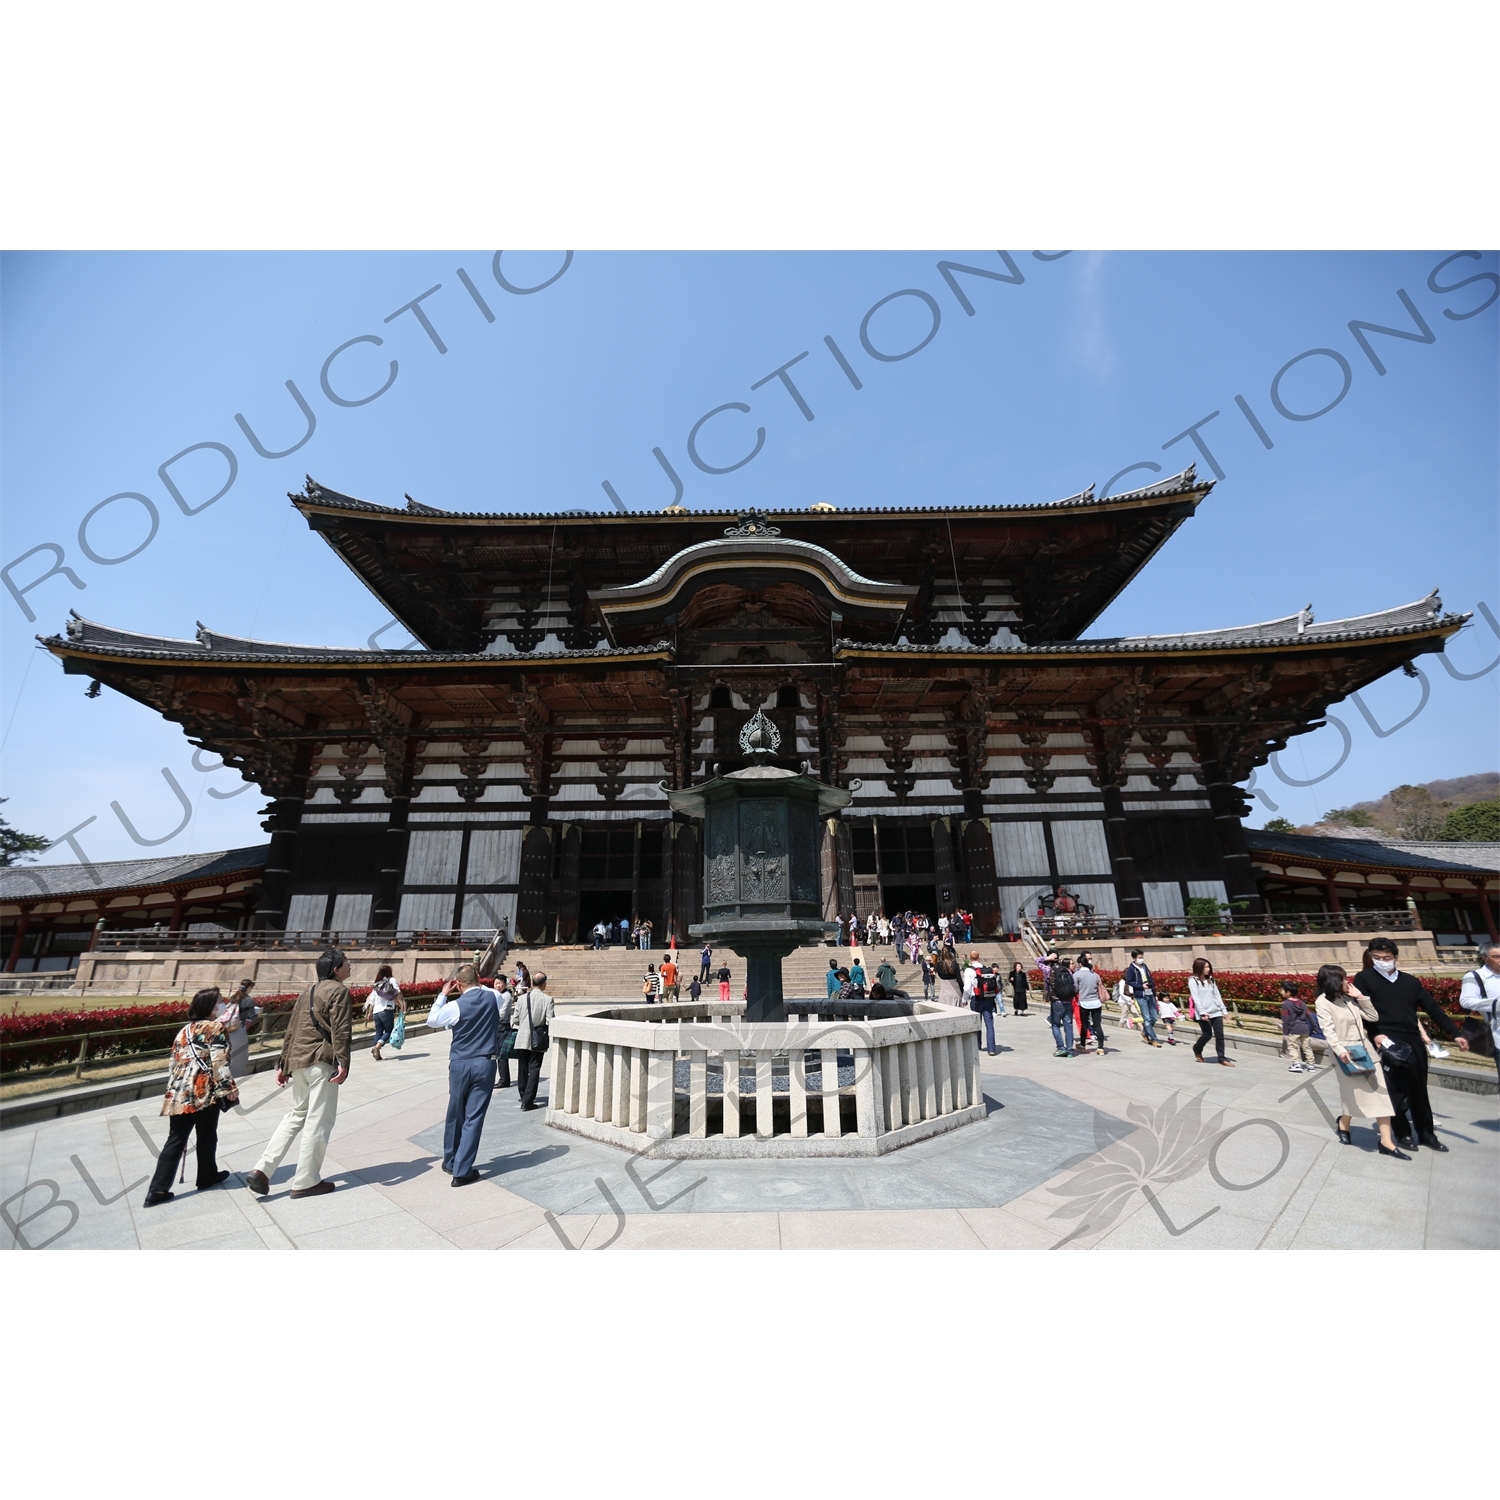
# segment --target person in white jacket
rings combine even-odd
[[[1208,1061],[1202,1055],[1211,1036],[1215,1042],[1217,1064],[1233,1067],[1234,1063],[1226,1058],[1223,1021],[1225,1007],[1216,982],[1212,963],[1203,957],[1194,960],[1189,985],[1195,1013],[1200,1025],[1200,1037],[1193,1047],[1194,1058],[1200,1062]]]
[[[1485,951],[1485,964],[1463,976],[1460,994],[1460,1004],[1464,1009],[1476,1012],[1489,1021],[1495,1045],[1497,1073],[1500,1073],[1500,943],[1491,943]]]

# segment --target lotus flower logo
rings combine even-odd
[[[1157,1110],[1133,1103],[1127,1107],[1127,1117],[1143,1128],[1109,1145],[1076,1174],[1049,1192],[1069,1199],[1048,1216],[1060,1220],[1084,1219],[1080,1225],[1051,1248],[1058,1248],[1086,1233],[1099,1231],[1113,1224],[1138,1191],[1146,1198],[1175,1238],[1219,1211],[1216,1206],[1182,1228],[1171,1222],[1152,1191],[1190,1177],[1204,1167],[1221,1136],[1222,1111],[1204,1120],[1201,1093],[1181,1105],[1175,1091]]]

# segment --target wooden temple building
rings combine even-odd
[[[148,705],[265,792],[270,847],[254,920],[267,929],[454,930],[506,925],[523,941],[578,941],[596,921],[641,917],[685,940],[702,902],[699,828],[665,794],[740,766],[739,731],[758,707],[779,727],[782,764],[854,790],[851,804],[822,833],[824,911],[971,908],[979,933],[1006,930],[1040,891],[1064,883],[1101,916],[1177,916],[1193,894],[1261,909],[1237,783],[1349,693],[1443,645],[1467,617],[1444,614],[1437,595],[1374,615],[1318,624],[1310,609],[1270,622],[1176,636],[1089,638],[1083,634],[1211,490],[1191,469],[1145,488],[1099,500],[1091,490],[1054,503],[752,513],[473,513],[373,505],[308,483],[292,504],[423,649],[347,649],[238,639],[200,625],[195,638],[156,638],[75,618],[46,644],[65,668]]]

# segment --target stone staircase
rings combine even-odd
[[[561,1005],[639,1002],[647,964],[660,964],[662,949],[642,951],[614,947],[600,951],[574,946],[513,948],[507,963],[524,962],[533,974],[544,972],[548,977],[548,990]],[[821,944],[797,949],[783,961],[783,991],[787,998],[814,998],[827,992],[825,976],[832,956],[847,964],[850,950]],[[898,973],[898,985],[920,996],[920,976],[914,967],[896,959],[893,947],[862,948],[869,977],[887,957]],[[1014,961],[1027,959],[1023,945],[977,941],[962,948],[961,952],[978,951],[986,963],[1000,963],[1007,972]],[[723,962],[731,968],[731,994],[738,999],[746,972],[743,955],[720,947],[714,951],[714,973]],[[698,972],[698,949],[682,950],[679,963],[683,985]],[[717,980],[706,987],[712,998],[717,998]]]

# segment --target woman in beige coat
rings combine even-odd
[[[1364,1023],[1378,1021],[1378,1014],[1369,999],[1356,989],[1341,966],[1325,965],[1318,970],[1316,1011],[1326,1042],[1340,1063],[1349,1063],[1352,1048],[1360,1047],[1375,1066],[1372,1071],[1351,1075],[1338,1068],[1342,1113],[1336,1128],[1340,1142],[1352,1145],[1351,1125],[1354,1114],[1377,1123],[1381,1154],[1405,1160],[1411,1159],[1394,1145],[1391,1128],[1393,1108],[1384,1084],[1375,1043],[1384,1040],[1383,1036],[1371,1041]]]

